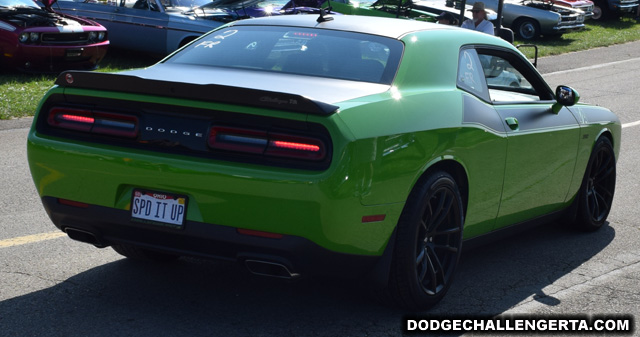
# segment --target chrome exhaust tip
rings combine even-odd
[[[257,260],[247,259],[245,261],[245,265],[250,272],[257,275],[273,277],[285,279],[294,279],[300,277],[300,274],[296,273],[292,273],[285,265],[279,263]]]
[[[102,242],[96,235],[90,232],[74,228],[68,227],[64,229],[69,238],[74,240],[82,242],[91,244],[99,248],[103,248],[108,246]]]

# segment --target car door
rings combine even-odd
[[[507,153],[502,196],[495,229],[543,215],[563,208],[566,203],[574,169],[580,134],[579,125],[573,114],[564,107],[557,113],[551,108],[556,102],[550,88],[529,62],[519,54],[507,49],[485,48],[476,48],[487,83],[491,102],[504,124],[507,136]]]
[[[465,237],[471,237],[485,233],[493,229],[499,209],[503,187],[507,147],[507,140],[505,127],[489,98],[489,91],[478,56],[474,48],[462,48],[459,54],[456,84],[458,89],[462,90],[462,123],[464,136],[458,138],[458,147],[468,152],[464,161],[469,180],[473,186],[469,189],[467,213],[464,232]]]

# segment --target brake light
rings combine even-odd
[[[138,119],[136,116],[113,113],[93,111],[84,109],[66,108],[53,108],[49,111],[48,124],[54,127],[65,129],[126,138],[135,138],[138,134]]]
[[[315,33],[296,32],[295,32],[292,34],[296,37],[317,37],[317,34]]]
[[[279,133],[271,133],[266,131],[240,128],[224,127],[215,126],[210,130],[208,145],[213,149],[256,154],[262,154],[266,156],[289,158],[318,161],[323,160],[326,155],[326,151],[324,142],[317,138]]]
[[[273,141],[271,142],[275,148],[288,149],[306,151],[316,152],[320,151],[320,146],[316,145],[300,143],[281,141]]]
[[[75,122],[83,124],[90,124],[94,123],[94,118],[77,115],[75,115],[63,114],[59,116],[60,120],[64,121]]]
[[[295,136],[278,133],[280,134],[271,134],[269,145],[266,150],[265,154],[273,156],[294,158],[310,160],[322,160],[325,156],[324,144],[318,139],[307,137]]]

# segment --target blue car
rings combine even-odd
[[[205,33],[224,24],[248,16],[241,10],[256,4],[258,0],[231,1],[188,0],[63,0],[54,5],[55,11],[92,19],[107,28],[112,47],[146,52],[162,55],[168,54]]]

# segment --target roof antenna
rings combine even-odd
[[[330,16],[328,16],[332,9],[330,2],[330,0],[327,0],[328,6],[324,8],[320,8],[320,15],[317,19],[316,21],[319,23],[333,20],[334,18]]]

